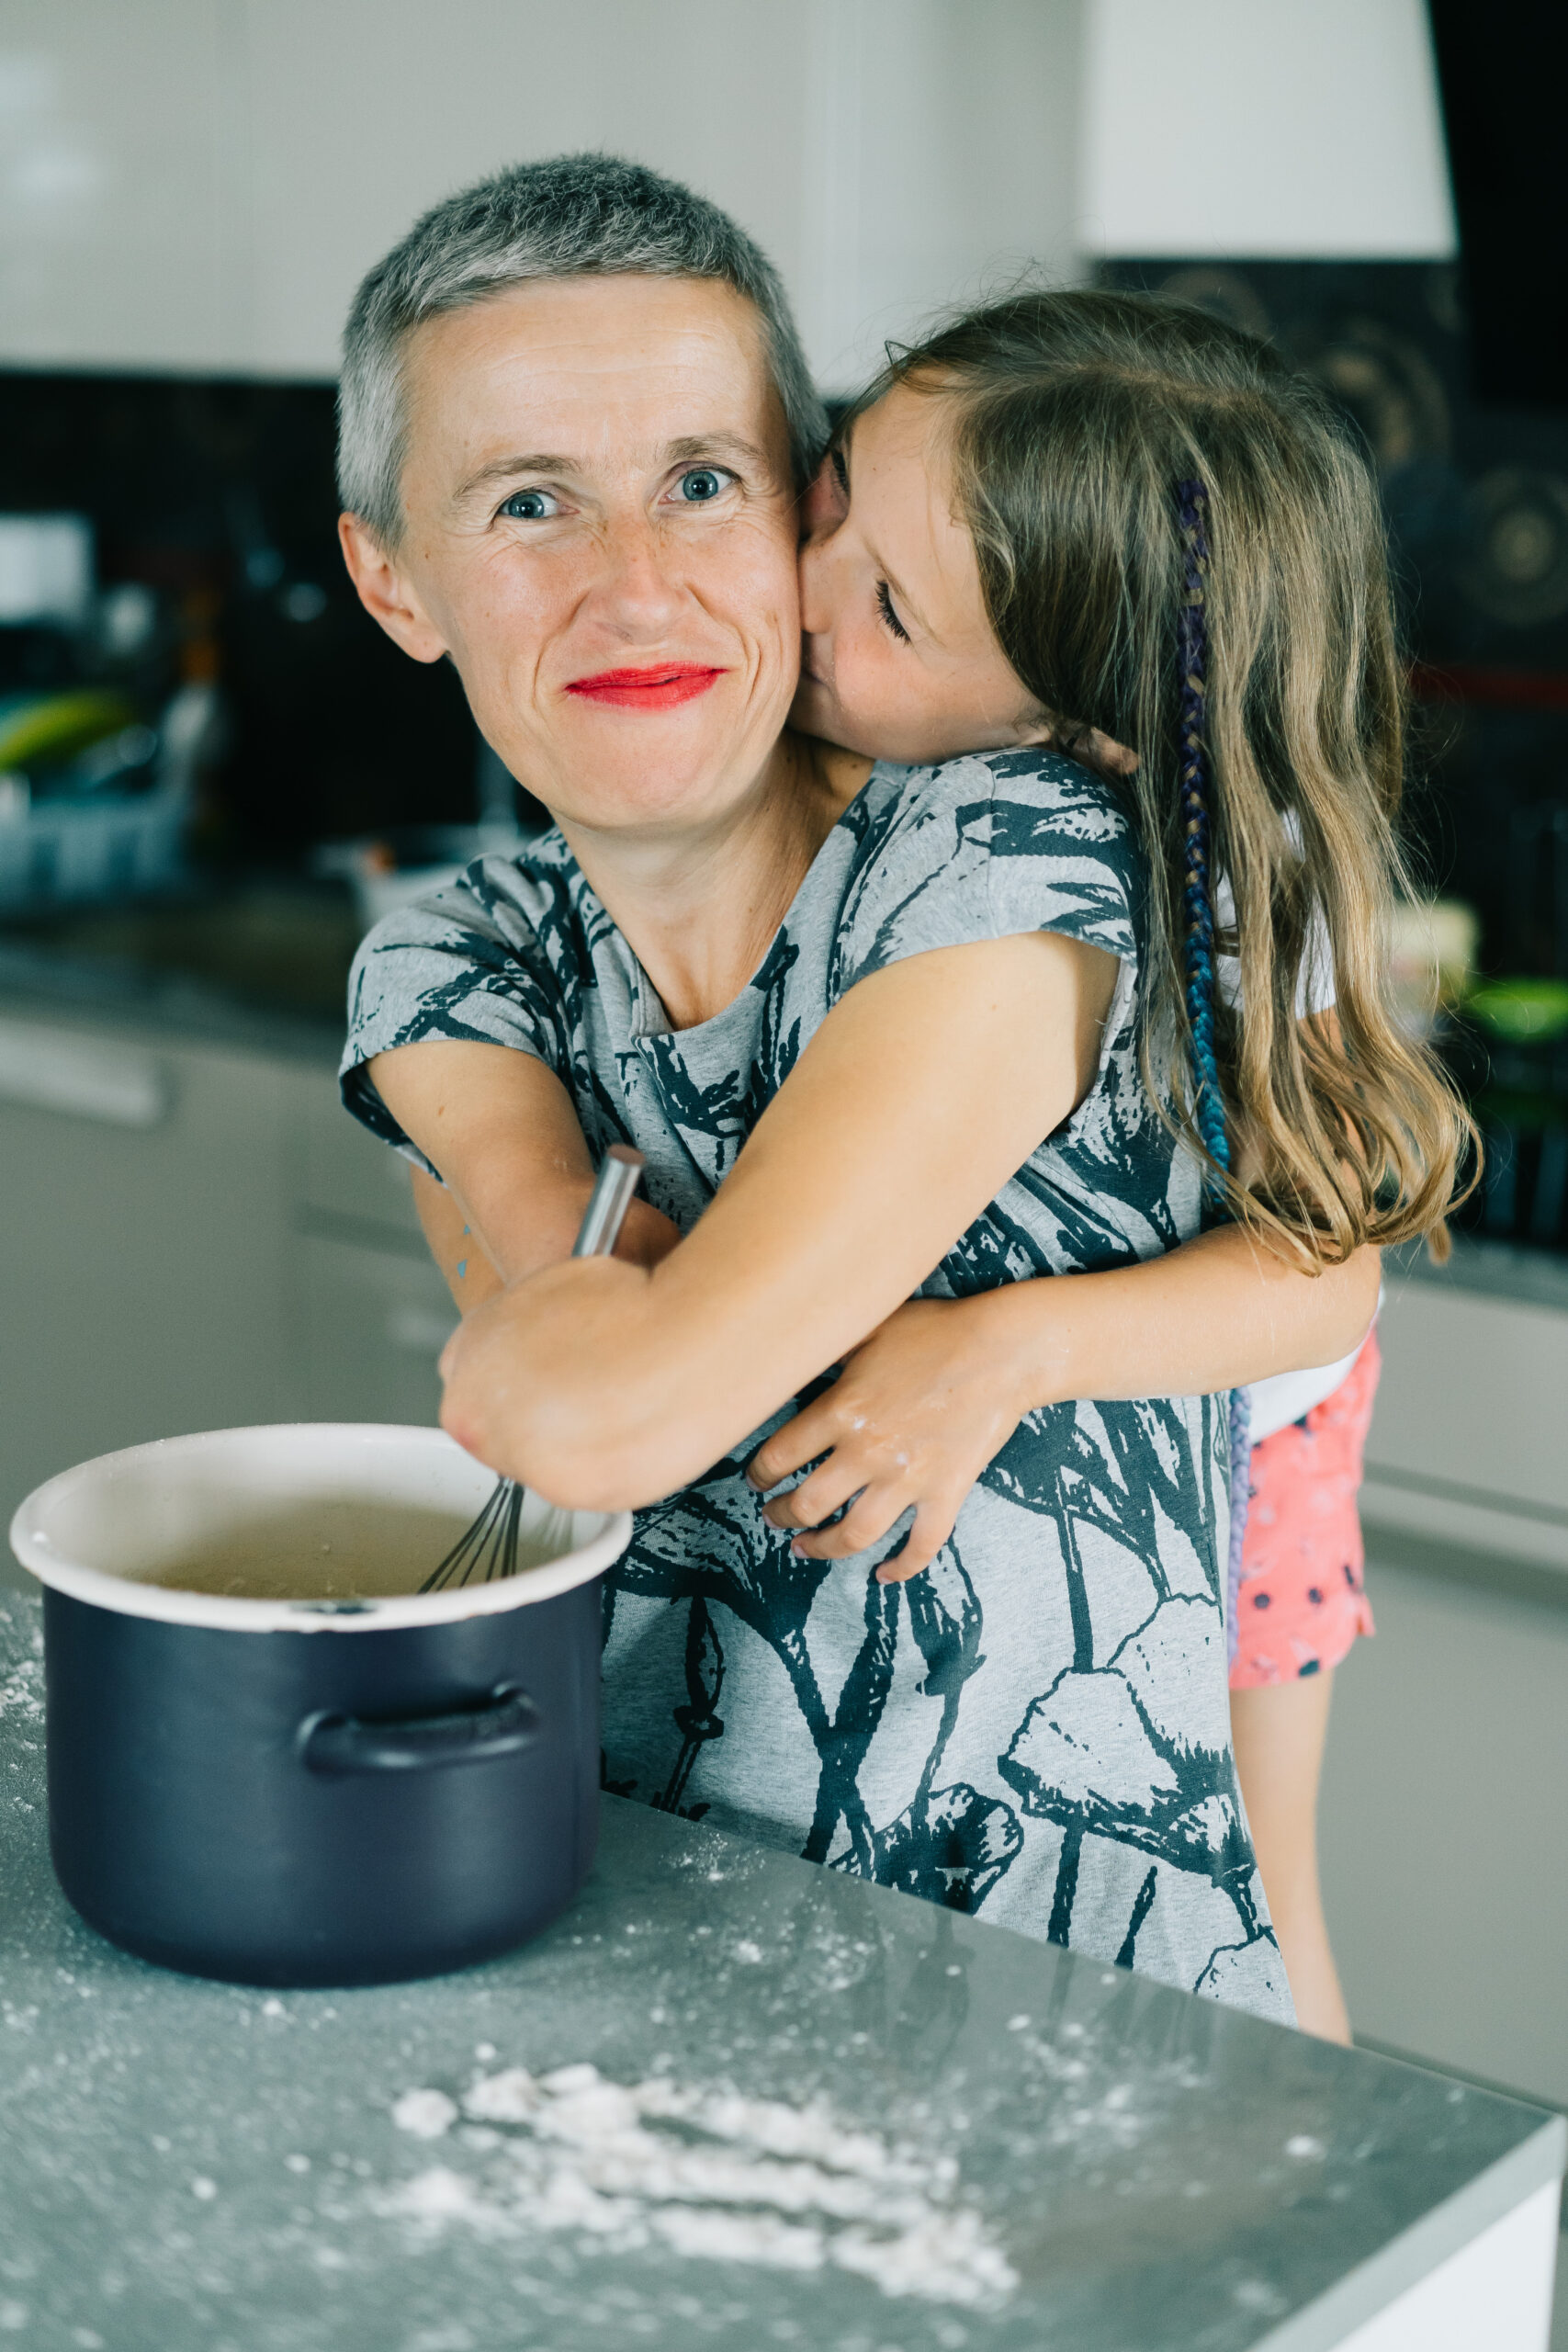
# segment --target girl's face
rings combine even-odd
[[[1049,720],[1016,675],[991,631],[969,529],[955,514],[948,442],[952,411],[945,397],[897,386],[857,419],[825,461],[807,496],[801,570],[803,646],[801,680],[790,716],[800,730],[870,756],[921,765],[957,754],[1049,741]]]

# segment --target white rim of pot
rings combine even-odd
[[[9,1525],[10,1546],[18,1562],[43,1584],[86,1603],[126,1615],[236,1632],[373,1632],[449,1623],[527,1606],[575,1589],[608,1569],[626,1549],[633,1531],[630,1513],[575,1512],[574,1520],[599,1523],[588,1540],[558,1558],[504,1579],[431,1592],[342,1600],[262,1600],[203,1593],[141,1581],[133,1575],[90,1567],[66,1555],[49,1533],[47,1521],[56,1507],[87,1481],[107,1479],[137,1464],[189,1451],[196,1453],[243,1438],[283,1440],[307,1433],[313,1444],[338,1440],[345,1450],[396,1439],[401,1446],[462,1455],[462,1450],[441,1430],[384,1423],[275,1423],[190,1433],[119,1450],[70,1468],[37,1487],[18,1507]],[[472,1503],[476,1516],[486,1498],[482,1487]]]

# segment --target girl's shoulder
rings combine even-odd
[[[1021,832],[1043,843],[1055,834],[1065,847],[1102,841],[1113,855],[1118,843],[1132,844],[1133,831],[1122,793],[1102,775],[1044,746],[964,753],[927,766],[878,762],[852,815],[863,807],[867,826],[915,828],[947,815],[969,822],[987,820],[1008,837]]]
[[[857,837],[839,941],[840,989],[887,962],[929,948],[1043,929],[1063,931],[1133,963],[1136,957],[1144,866],[1134,830],[1115,788],[1103,778],[1053,752],[1037,748],[967,754],[923,768],[880,763],[843,821]]]

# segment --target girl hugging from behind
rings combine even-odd
[[[1278,2015],[1244,1826],[1157,1755],[1158,1679],[1209,1674],[1194,1559],[1221,1521],[1203,1498],[1179,1532],[1163,1517],[1171,1441],[1154,1399],[1175,1399],[1221,1502],[1228,1476],[1241,1521],[1248,1483],[1246,1385],[1354,1351],[1374,1312],[1379,1248],[1423,1233],[1439,1249],[1466,1123],[1438,1071],[1392,1018],[1382,971],[1382,924],[1396,883],[1403,702],[1377,504],[1362,462],[1320,398],[1251,339],[1195,311],[1128,295],[1028,293],[967,316],[898,357],[854,408],[810,496],[802,567],[804,673],[792,721],[803,738],[863,756],[822,767],[840,808],[754,986],[786,990],[814,882],[842,873],[833,910],[850,984],[829,1026],[945,884],[996,910],[1001,936],[1028,929],[1015,874],[1047,874],[1053,924],[1122,958],[1090,1089],[926,1283],[757,1436],[725,1409],[788,1294],[750,1274],[791,1100],[815,1101],[771,1037],[767,1075],[726,1095],[743,1138],[721,1188],[674,1174],[622,1245],[643,1271],[623,1302],[596,1273],[533,1272],[570,1244],[566,1219],[530,1257],[524,1160],[505,1210],[484,1149],[492,1048],[445,1044],[419,1009],[457,1001],[466,955],[493,1002],[518,956],[517,1000],[582,999],[557,944],[574,922],[592,956],[604,942],[555,836],[516,862],[536,884],[526,902],[490,859],[459,892],[382,927],[361,951],[344,1091],[351,1108],[441,1176],[416,1178],[426,1230],[467,1318],[448,1354],[446,1422],[488,1460],[570,1502],[588,1430],[613,1385],[630,1394],[643,1352],[677,1370],[639,1390],[638,1464],[660,1413],[708,1431],[727,1458],[689,1486],[686,1520],[644,1514],[640,1547],[728,1547],[714,1587],[744,1619],[768,1578],[867,1559],[817,1749],[843,1818],[868,1753],[896,1804],[901,1634],[874,1597],[964,1555],[963,1604],[908,1589],[908,1624],[950,1736],[968,1707],[967,1778],[933,1791],[936,1747],[887,1826],[841,1852],[811,1826],[801,1849]],[[1353,1611],[1302,1711],[1298,1682],[1247,1642],[1248,1802],[1303,2020],[1344,2030],[1315,1895],[1311,1823],[1330,1668],[1361,1619]],[[784,1678],[725,1676],[719,1610],[698,1598],[678,1658],[646,1631],[639,1671],[610,1681],[609,1762],[647,1750],[675,1678],[686,1740],[656,1804],[722,1790],[718,1816],[791,1835],[764,1772],[723,1787],[720,1719],[784,1704]],[[1004,1504],[1055,1513],[1066,1595],[1060,1615],[980,1571]],[[641,1142],[634,1103],[573,1045],[555,1063],[592,1137]],[[1100,1638],[1121,1604],[1111,1586],[1144,1543],[1167,1647]],[[807,1670],[829,1612],[811,1597],[781,1657],[803,1708],[829,1703]],[[1352,1473],[1371,1383],[1363,1355],[1338,1409]],[[1251,1564],[1237,1553],[1223,1599],[1233,1657]],[[747,1475],[774,1551],[755,1554],[733,1494]],[[1032,1878],[1024,1826],[1048,1815],[1057,1843]],[[1231,1941],[1194,1908],[1203,1877],[1229,1906]],[[627,1465],[618,1499],[649,1505],[664,1488]],[[1132,846],[1124,894],[1105,848],[1119,831]],[[615,1600],[607,1672],[631,1619]],[[1192,1401],[1235,1391],[1230,1410],[1193,1415]],[[995,1736],[976,1694],[997,1688]]]

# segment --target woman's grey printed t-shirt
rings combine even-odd
[[[672,1812],[707,1818],[836,1867],[1278,2018],[1292,2012],[1239,1798],[1230,1742],[1223,1587],[1229,1516],[1224,1397],[1058,1405],[1029,1414],[971,1494],[936,1562],[907,1583],[879,1584],[870,1571],[897,1538],[846,1562],[798,1560],[742,1476],[761,1430],[682,1492],[637,1514],[631,1547],[607,1580],[604,1679],[605,1786]],[[962,1297],[1013,1279],[1110,1267],[1156,1256],[1198,1229],[1197,1170],[1149,1103],[1138,1072],[1134,1006],[1141,896],[1140,856],[1111,788],[1065,761],[1033,752],[966,758],[923,770],[879,764],[822,846],[753,980],[714,1019],[679,1032],[556,831],[383,922],[361,947],[353,978],[344,1100],[376,1134],[419,1159],[362,1070],[373,1055],[412,1041],[476,1039],[536,1055],[569,1088],[593,1156],[623,1139],[647,1155],[647,1195],[684,1230],[692,1227],[827,1012],[857,980],[911,954],[1049,929],[1109,950],[1122,965],[1095,1085],[1073,1116],[1022,1167],[922,1285],[927,1296]]]

